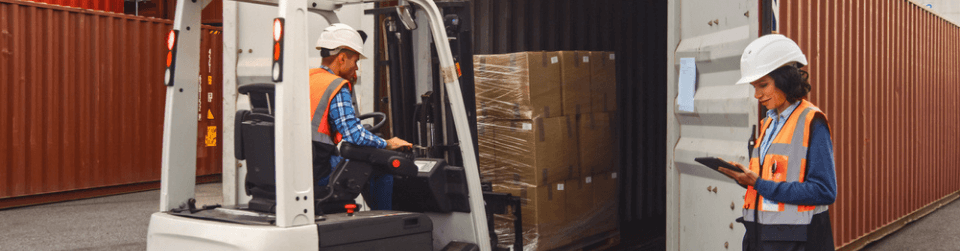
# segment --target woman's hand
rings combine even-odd
[[[741,164],[735,162],[729,161],[727,162],[739,168],[744,171],[742,173],[727,169],[723,167],[719,167],[719,171],[736,180],[739,184],[747,186],[754,186],[757,179],[758,179],[758,175],[754,172],[753,172],[748,168],[743,167]]]

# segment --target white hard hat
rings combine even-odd
[[[748,84],[761,78],[780,67],[790,63],[799,63],[799,66],[807,65],[807,59],[797,44],[792,40],[780,34],[767,34],[753,41],[745,48],[740,61],[740,65],[741,77],[736,84]]]
[[[316,49],[320,50],[321,48],[334,50],[345,47],[355,52],[359,53],[362,59],[367,58],[363,53],[363,40],[359,32],[348,25],[341,23],[335,23],[325,29],[320,35],[320,37],[317,42]]]

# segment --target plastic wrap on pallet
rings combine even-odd
[[[479,135],[481,174],[484,181],[492,182],[494,191],[512,194],[521,198],[524,250],[546,250],[563,246],[588,237],[615,229],[617,220],[617,186],[616,173],[599,168],[600,172],[594,173],[582,170],[579,165],[578,123],[573,115],[553,118],[530,120],[480,120],[477,127],[483,130]],[[512,214],[497,215],[494,224],[500,245],[504,247],[512,245],[515,237]],[[597,123],[594,128],[599,128],[601,123]]]
[[[498,119],[529,119],[557,117],[562,115],[561,107],[560,64],[557,52],[522,52],[518,53],[491,55],[474,55],[475,87],[478,113],[479,117]]]
[[[605,102],[612,96],[615,104],[615,82],[613,56],[608,52],[523,52],[497,55],[475,55],[474,61],[478,122],[479,165],[483,181],[492,183],[495,192],[509,193],[521,198],[523,250],[549,250],[581,242],[616,229],[617,217],[616,140],[612,113],[593,113],[587,108],[592,101]],[[563,115],[563,77],[581,80],[566,82],[583,83],[578,95],[582,114]],[[512,212],[504,215],[496,215],[494,225],[500,247],[511,246],[517,236],[514,229]],[[572,68],[580,69],[561,74],[566,54],[594,64],[577,63]],[[598,87],[587,86],[592,79],[597,79]]]

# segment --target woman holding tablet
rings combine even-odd
[[[755,90],[755,97],[768,110],[761,126],[760,135],[752,151],[749,169],[735,162],[729,162],[744,171],[738,172],[720,167],[720,171],[748,187],[745,196],[742,218],[737,220],[745,224],[746,232],[743,241],[743,250],[833,250],[834,246],[828,207],[836,198],[837,190],[833,150],[828,121],[821,110],[805,99],[811,89],[806,71],[799,69],[807,64],[806,57],[795,42],[783,35],[771,34],[760,37],[747,46],[741,57],[741,78],[736,84],[751,84]]]

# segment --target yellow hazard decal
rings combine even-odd
[[[459,77],[463,76],[462,75],[462,74],[459,62],[456,62],[455,64],[458,76]]]
[[[208,126],[207,129],[207,133],[205,139],[205,143],[207,147],[211,147],[216,146],[216,142],[217,133],[216,126]]]
[[[214,117],[210,109],[208,109],[207,119],[212,119],[210,120],[214,119]]]

